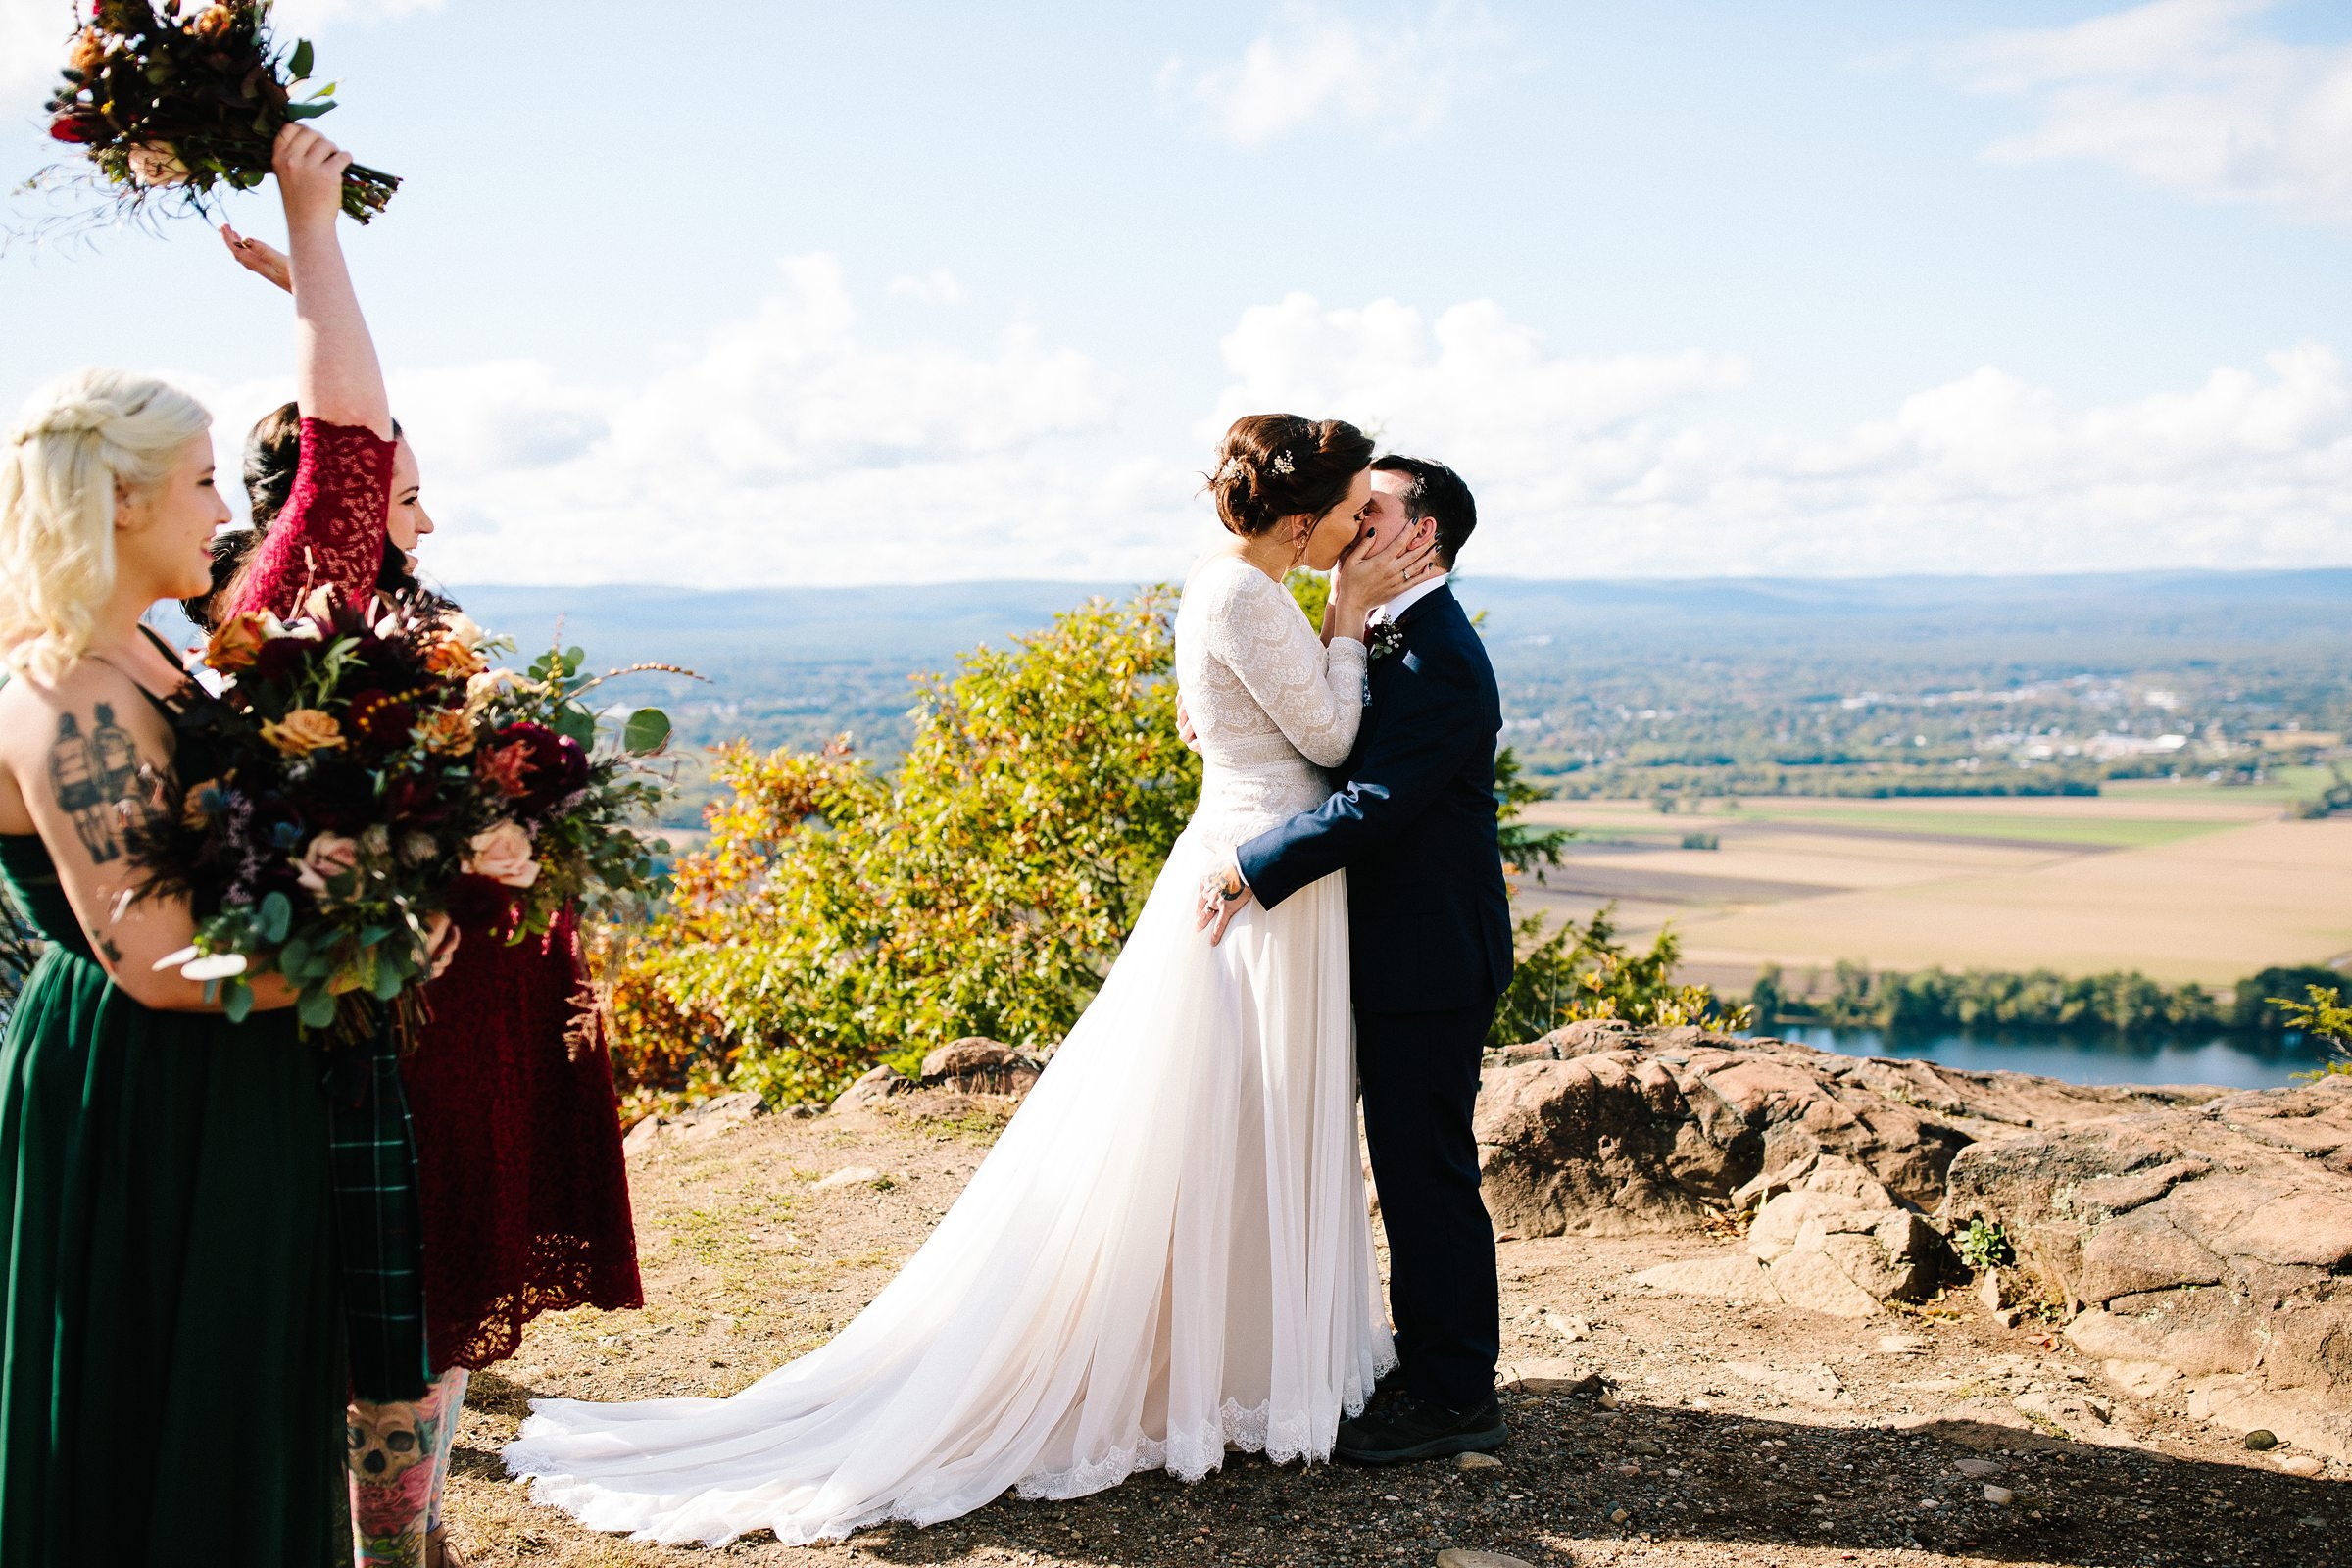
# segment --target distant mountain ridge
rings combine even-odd
[[[2196,643],[2242,646],[2352,642],[2352,567],[2260,571],[2160,571],[2044,576],[1901,576],[1877,578],[1540,579],[1465,575],[1457,590],[1468,608],[1484,611],[1498,657],[1544,638],[1592,653],[1696,652],[1728,644],[1889,645],[1890,652],[1935,643],[1947,651],[1997,644],[2010,653],[2062,656]],[[469,585],[451,590],[476,618],[532,646],[548,641],[561,619],[566,641],[585,645],[598,662],[657,659],[703,667],[894,662],[906,670],[940,667],[960,652],[1037,627],[1094,594],[1125,598],[1135,585],[1055,581],[992,580],[917,585],[704,590],[639,585],[559,587]]]

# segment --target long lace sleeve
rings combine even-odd
[[[299,466],[287,500],[261,542],[236,596],[235,610],[291,615],[310,589],[331,585],[344,603],[365,606],[374,593],[383,563],[395,446],[367,429],[306,418],[301,421]]]
[[[1362,716],[1367,653],[1363,643],[1343,637],[1325,646],[1289,593],[1254,568],[1237,562],[1239,568],[1220,574],[1205,621],[1209,653],[1228,668],[1295,749],[1321,767],[1338,767],[1350,753]]]

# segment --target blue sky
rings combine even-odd
[[[1486,517],[1466,566],[1523,575],[1998,571],[2352,563],[2352,8],[2315,0],[2159,0],[2158,4],[1572,3],[565,6],[466,0],[293,0],[280,17],[315,39],[345,103],[320,128],[411,181],[382,220],[348,240],[443,531],[429,548],[450,581],[806,583],[993,576],[1175,576],[1215,532],[1194,490],[1224,419],[1270,407],[1352,418],[1465,470]],[[204,393],[232,432],[285,392],[287,311],[190,222],[74,250],[0,255],[0,402],[92,360],[168,370]],[[13,181],[48,159],[37,111],[65,5],[0,0],[0,167]],[[249,195],[231,213],[273,237],[272,202]]]

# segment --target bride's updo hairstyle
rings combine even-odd
[[[115,586],[117,564],[115,531],[118,487],[135,492],[167,480],[184,445],[210,427],[210,415],[194,398],[160,380],[114,370],[85,368],[56,381],[29,399],[0,452],[0,666],[36,680],[53,681],[87,651],[99,612]]]
[[[1318,517],[1345,499],[1356,474],[1371,466],[1375,444],[1352,424],[1339,420],[1313,421],[1292,414],[1247,416],[1233,422],[1220,444],[1206,488],[1214,497],[1220,518],[1227,530],[1244,537],[1262,536],[1287,515]]]

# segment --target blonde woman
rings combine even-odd
[[[234,1560],[248,1568],[349,1560],[341,1524],[344,1374],[328,1195],[325,1119],[315,1055],[295,1038],[284,992],[264,978],[253,1017],[231,1025],[191,982],[156,962],[188,943],[193,921],[184,901],[126,903],[125,813],[141,809],[140,769],[170,766],[169,710],[184,687],[180,663],[140,622],[151,604],[200,592],[209,581],[211,534],[229,514],[216,489],[209,415],[188,395],[149,377],[88,369],[36,394],[0,449],[0,880],[47,943],[0,1042],[0,1562],[31,1568]]]

